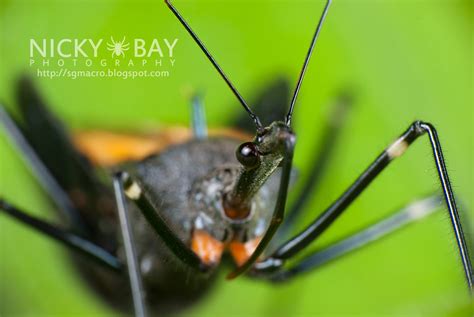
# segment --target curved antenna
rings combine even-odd
[[[198,37],[188,24],[173,5],[172,5],[170,0],[165,0],[165,2],[184,27],[195,41],[224,80],[250,116],[253,120],[258,130],[262,130],[262,125],[259,119],[252,111],[246,102],[226,75],[200,39]]]
[[[291,100],[290,107],[285,119],[286,124],[289,126],[291,122],[292,115],[296,101],[298,95],[300,90],[305,73],[315,46],[317,40],[321,29],[332,1],[333,0],[328,0],[324,8],[315,32],[314,34],[308,51],[302,68],[295,89],[293,96]]]

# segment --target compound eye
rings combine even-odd
[[[236,152],[236,156],[238,161],[245,167],[249,169],[251,169],[257,167],[260,163],[260,157],[257,149],[255,145],[251,142],[247,142],[240,145]]]

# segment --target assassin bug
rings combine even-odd
[[[114,185],[124,238],[125,257],[117,251],[121,246],[108,245],[115,241],[116,232],[101,232],[87,221],[94,209],[102,209],[116,227],[115,209],[106,189],[99,186],[87,176],[72,180],[68,185],[81,183],[80,189],[87,190],[86,197],[95,203],[84,202],[84,193],[72,187],[67,188],[70,198],[64,200],[63,205],[72,200],[74,207],[65,208],[75,215],[74,209],[79,209],[81,214],[74,216],[78,231],[93,231],[87,235],[76,236],[54,228],[27,215],[5,202],[1,205],[5,212],[87,254],[107,266],[121,270],[126,259],[131,281],[137,315],[143,315],[145,310],[141,300],[140,273],[137,268],[135,252],[143,261],[143,250],[135,250],[126,209],[135,216],[133,232],[137,240],[144,240],[139,245],[145,246],[164,258],[170,258],[167,270],[176,264],[169,276],[160,271],[152,277],[145,277],[145,286],[149,302],[162,304],[174,296],[185,295],[192,298],[196,289],[200,291],[212,281],[209,276],[223,246],[230,248],[239,267],[230,277],[235,276],[251,268],[250,274],[263,279],[276,280],[288,279],[298,272],[307,270],[363,243],[366,238],[360,237],[342,244],[343,249],[330,249],[305,259],[299,264],[289,269],[283,267],[284,260],[295,254],[321,234],[392,160],[403,153],[411,142],[423,133],[428,132],[433,148],[438,169],[459,245],[469,284],[471,285],[472,272],[457,214],[456,208],[435,130],[431,125],[420,122],[415,123],[367,169],[355,183],[309,227],[299,235],[259,260],[259,256],[270,239],[282,217],[291,168],[291,158],[294,145],[294,135],[289,127],[293,110],[306,68],[319,31],[329,6],[328,2],[307,56],[285,120],[276,122],[265,128],[173,6],[168,2],[169,6],[211,60],[248,112],[257,127],[257,136],[253,142],[246,142],[239,146],[235,141],[217,140],[206,140],[192,141],[146,160],[134,166],[123,166],[130,168],[127,174],[119,173],[114,178]],[[192,159],[181,164],[194,164],[207,170],[192,180],[197,182],[190,186],[167,183],[177,174],[166,174],[167,168],[171,169],[187,157]],[[187,224],[181,219],[173,219],[174,215],[181,216],[184,208],[176,208],[183,202],[205,213],[194,218],[192,229],[177,230],[175,224]],[[71,170],[84,168],[84,162],[74,156],[76,152],[66,144],[63,153],[71,159]],[[432,200],[425,200],[414,209],[419,213],[433,206]],[[196,113],[196,136],[203,136],[202,122]],[[31,107],[36,101],[24,91],[24,107]],[[180,187],[190,194],[193,201],[179,200]],[[179,280],[186,280],[186,289],[170,290],[172,283],[179,284]],[[140,211],[162,240],[156,241],[155,232],[144,226]],[[377,227],[379,235],[393,229],[394,225]],[[272,197],[265,197],[265,191],[278,195],[275,206],[271,206]],[[139,207],[128,206],[122,193],[124,188],[127,196]],[[268,177],[281,166],[280,181]],[[112,278],[111,288],[123,289],[127,287],[113,287],[125,281]],[[247,222],[254,219],[264,219],[264,226]],[[51,150],[36,144],[35,149],[38,153]],[[167,284],[166,293],[153,282]],[[165,195],[172,191],[173,201],[168,202]],[[64,141],[59,137],[54,144],[62,146]],[[8,116],[3,114],[5,125],[9,126]],[[83,237],[89,237],[97,245],[92,245]],[[10,126],[9,132],[14,135],[16,127]],[[234,151],[238,145],[237,162],[234,157]],[[267,233],[257,235],[263,226]],[[165,210],[180,210],[170,215]],[[96,268],[86,267],[91,275]],[[30,138],[34,140],[34,130],[29,132]],[[33,108],[26,115],[35,116]],[[253,233],[258,241],[248,238]],[[54,164],[47,164],[50,169],[54,169]],[[184,235],[176,240],[175,234]],[[173,278],[172,282],[167,282],[165,278]],[[214,223],[206,223],[209,217]],[[244,225],[244,233],[238,236]],[[33,154],[29,159],[36,161]],[[264,216],[256,211],[266,212]],[[247,248],[248,241],[253,247]],[[207,192],[214,187],[214,192]]]

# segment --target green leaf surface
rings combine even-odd
[[[466,228],[473,214],[473,71],[473,9],[471,0],[334,0],[305,79],[295,111],[294,129],[298,136],[295,161],[303,180],[320,143],[321,132],[329,113],[328,101],[342,88],[351,86],[357,99],[322,184],[314,194],[297,229],[303,227],[337,197],[381,151],[416,118],[432,122],[438,129],[456,195],[463,204],[461,209]],[[16,108],[15,81],[24,72],[31,74],[52,109],[70,130],[92,128],[138,131],[174,125],[187,125],[189,120],[188,92],[193,89],[204,93],[209,126],[224,127],[243,111],[227,87],[189,36],[162,1],[106,0],[102,1],[28,0],[3,0],[0,4],[0,100],[10,109]],[[245,278],[229,282],[222,276],[210,295],[178,316],[466,316],[472,315],[472,303],[467,290],[447,211],[441,211],[365,248],[284,285],[270,284]],[[176,0],[176,4],[245,97],[250,101],[274,78],[280,75],[295,83],[324,1],[192,1]],[[70,264],[62,247],[0,214],[0,316],[115,316],[119,313],[110,308],[83,283]],[[29,66],[29,39],[89,38],[109,40],[111,38],[178,38],[175,54],[176,62],[169,77],[125,79],[117,78],[37,78],[36,67]],[[310,249],[323,246],[388,215],[408,202],[440,189],[427,138],[423,138],[391,166]],[[2,131],[0,137],[0,195],[38,216],[55,221],[52,205]],[[111,52],[105,51],[101,57],[108,58]]]

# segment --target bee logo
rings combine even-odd
[[[112,52],[112,57],[119,56],[125,57],[125,51],[128,51],[130,43],[124,41],[126,40],[125,35],[122,41],[115,41],[111,35],[111,43],[107,42],[107,49]]]

